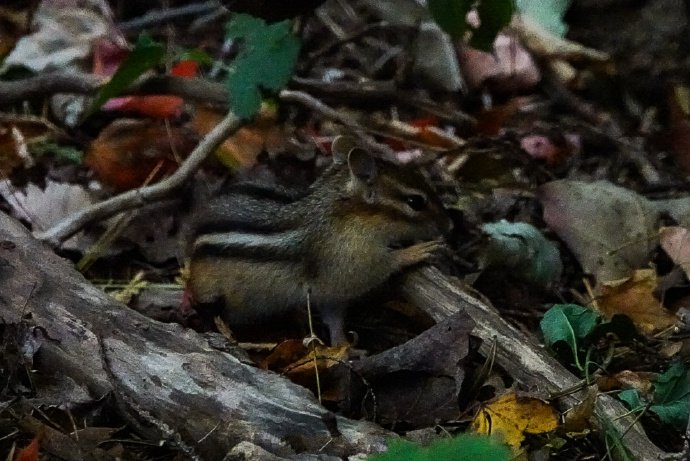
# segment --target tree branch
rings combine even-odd
[[[174,174],[156,184],[129,191],[121,194],[82,210],[62,221],[46,231],[35,234],[36,238],[56,247],[91,222],[104,219],[126,210],[136,208],[165,197],[173,191],[181,187],[198,169],[202,163],[217,146],[236,131],[242,124],[242,120],[232,113],[228,114],[197,146]]]

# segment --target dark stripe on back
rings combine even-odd
[[[260,200],[268,200],[283,204],[289,204],[298,200],[307,194],[307,190],[288,189],[280,187],[272,187],[264,185],[251,183],[242,183],[233,185],[229,189],[230,193],[244,196]]]
[[[193,254],[192,258],[206,257],[221,258],[238,259],[256,262],[278,262],[297,263],[295,254],[291,254],[291,252],[284,252],[278,251],[274,248],[250,247],[239,245],[229,245],[203,244],[195,248]]]
[[[194,233],[196,237],[206,234],[230,232],[231,231],[241,233],[266,235],[282,233],[290,228],[287,223],[282,225],[278,222],[268,222],[239,220],[228,217],[228,218],[206,222],[196,227]]]

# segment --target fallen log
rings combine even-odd
[[[315,455],[340,457],[385,450],[385,438],[393,435],[373,423],[352,420],[334,415],[322,407],[309,391],[272,372],[257,368],[242,360],[242,354],[223,352],[211,347],[203,336],[179,325],[156,322],[117,302],[96,288],[47,246],[38,242],[16,221],[0,212],[0,317],[5,325],[21,325],[35,344],[32,367],[36,374],[60,378],[69,377],[82,396],[86,394],[95,402],[111,394],[137,430],[146,431],[169,441],[192,458],[218,461],[235,447],[235,452],[250,442],[259,448],[255,459],[269,459],[267,454],[287,459],[314,459]]]
[[[5,324],[27,324],[44,332],[45,337],[34,357],[33,367],[41,373],[68,376],[96,400],[108,394],[113,394],[141,430],[148,430],[176,443],[183,449],[204,459],[221,459],[229,450],[259,459],[308,459],[319,454],[339,457],[385,449],[384,439],[392,434],[371,423],[337,417],[322,408],[308,391],[271,372],[258,369],[245,362],[241,352],[222,352],[211,347],[201,335],[178,325],[159,323],[137,313],[110,298],[92,285],[47,247],[38,242],[16,221],[0,213],[0,315]],[[577,387],[580,381],[530,338],[504,321],[491,306],[470,295],[457,281],[430,267],[409,273],[404,279],[403,293],[439,323],[464,309],[476,323],[471,334],[483,340],[480,351],[487,356],[495,344],[496,362],[527,389],[542,392],[544,396]],[[671,456],[654,445],[621,403],[606,395],[598,395],[594,413],[600,430],[614,431],[633,458],[642,461],[660,460]],[[576,391],[559,399],[566,409],[584,399],[584,391]]]

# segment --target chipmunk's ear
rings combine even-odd
[[[354,137],[341,135],[335,138],[332,143],[331,149],[334,163],[340,165],[347,163],[348,159],[348,155],[351,150],[357,146],[357,142]]]
[[[378,167],[375,160],[368,152],[361,148],[355,147],[349,151],[347,158],[349,168],[353,178],[369,186],[373,185],[378,174]]]

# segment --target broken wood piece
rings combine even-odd
[[[545,396],[565,390],[583,388],[561,398],[562,405],[567,408],[573,407],[586,398],[586,390],[579,379],[571,373],[532,339],[505,321],[493,307],[471,295],[458,280],[443,274],[436,268],[427,267],[410,273],[404,278],[403,293],[407,299],[428,314],[437,322],[442,322],[451,315],[463,310],[473,319],[475,325],[471,334],[481,339],[480,353],[487,356],[495,344],[495,362],[527,389],[541,391]],[[601,437],[610,437],[612,428],[633,459],[641,461],[657,461],[665,458],[669,455],[651,442],[637,420],[619,401],[608,395],[601,394],[597,397],[594,412],[597,428]]]

